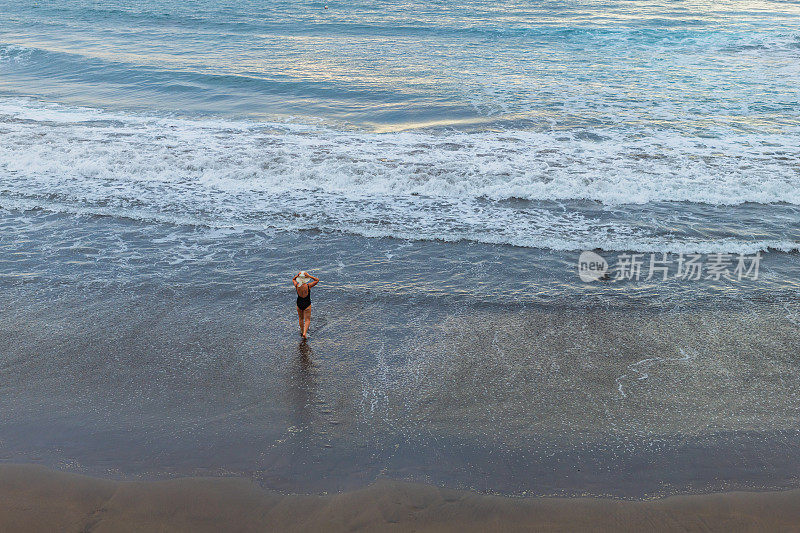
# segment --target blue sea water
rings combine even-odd
[[[795,2],[249,2],[132,2],[46,1],[0,3],[0,207],[73,213],[122,214],[137,219],[211,226],[285,230],[308,229],[407,239],[463,240],[543,249],[731,252],[794,251],[800,241],[800,142],[800,5]]]

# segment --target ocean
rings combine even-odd
[[[800,361],[800,3],[788,1],[365,2],[257,1],[44,1],[25,3],[0,0],[0,446],[0,460],[32,462],[109,476],[244,475],[272,488],[294,491],[343,490],[384,476],[511,494],[581,494],[637,496],[738,487],[794,488],[800,475]],[[323,279],[312,292],[311,340],[299,344],[291,276],[303,268]],[[609,263],[609,279],[587,282],[579,277],[579,255],[592,250]],[[691,257],[703,264],[697,275],[680,275]],[[624,268],[639,259],[642,273]],[[712,263],[727,267],[715,277]]]

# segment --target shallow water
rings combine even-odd
[[[0,242],[4,252],[0,267],[0,358],[5,378],[0,390],[2,457],[7,460],[37,461],[83,472],[114,476],[245,475],[273,488],[294,491],[330,491],[357,487],[380,475],[514,494],[608,494],[638,496],[697,490],[788,487],[796,480],[800,319],[796,285],[788,281],[796,262],[794,254],[766,253],[760,281],[580,282],[574,267],[575,255],[472,243],[417,242],[302,233],[220,232],[98,217],[5,212],[5,228],[27,228],[26,236]],[[323,282],[313,290],[311,340],[300,343],[289,276],[293,264],[314,259]]]

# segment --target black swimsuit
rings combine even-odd
[[[300,310],[304,310],[310,306],[311,305],[310,294],[310,287],[308,290],[308,294],[304,297],[302,297],[298,295],[297,300],[297,306]]]

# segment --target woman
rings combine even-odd
[[[299,322],[302,338],[307,339],[307,332],[310,325],[310,318],[311,312],[310,307],[311,303],[310,296],[310,288],[315,286],[320,280],[304,271],[301,271],[292,278],[297,294],[297,299],[296,303],[298,312]]]

